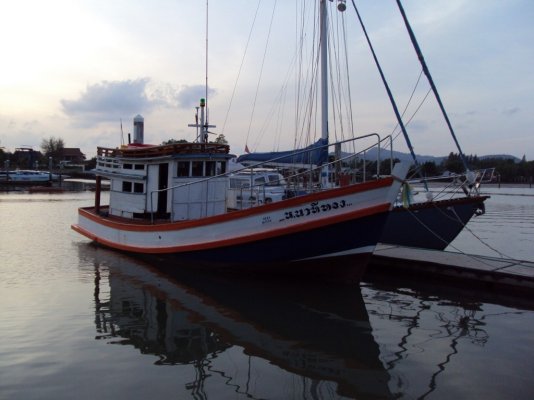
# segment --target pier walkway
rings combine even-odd
[[[380,272],[397,273],[414,277],[452,280],[457,283],[482,286],[499,290],[511,291],[524,294],[534,295],[534,262],[459,253],[453,252],[402,247],[393,245],[379,244],[376,248],[368,269],[372,272]]]

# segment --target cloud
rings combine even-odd
[[[191,108],[197,106],[199,103],[200,98],[205,98],[206,96],[205,85],[194,85],[190,86],[185,84],[177,94],[176,99],[179,107],[184,108]],[[212,95],[216,93],[215,89],[209,88],[208,91],[208,95]]]
[[[116,121],[121,118],[130,117],[139,113],[147,114],[157,108],[177,107],[187,109],[197,106],[200,98],[205,97],[205,87],[201,85],[184,85],[179,89],[169,84],[155,83],[148,78],[120,81],[103,81],[99,83],[87,86],[86,90],[75,100],[61,99],[62,110],[66,115],[74,120],[76,124],[85,127],[92,127],[102,122]],[[217,91],[209,89],[208,93],[212,95]]]
[[[147,112],[153,109],[158,102],[148,98],[145,90],[149,81],[148,77],[143,79],[119,81],[105,81],[92,85],[88,85],[85,91],[75,100],[61,100],[62,107],[65,114],[74,119],[79,123],[86,126],[93,126],[103,121],[109,121],[116,120],[121,117],[134,115],[140,112]]]
[[[502,113],[507,116],[511,116],[520,112],[520,108],[518,107],[511,107],[513,108],[504,109]]]

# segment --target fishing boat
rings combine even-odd
[[[134,142],[118,148],[97,148],[95,201],[94,206],[79,208],[78,223],[71,228],[97,243],[118,250],[147,255],[167,255],[176,260],[176,265],[186,262],[205,267],[294,274],[346,281],[359,281],[379,239],[400,187],[408,171],[409,163],[398,163],[389,176],[378,176],[373,180],[336,187],[325,184],[301,195],[236,211],[227,211],[227,200],[230,174],[227,163],[233,158],[228,145],[208,142],[208,128],[212,128],[207,119],[207,99],[201,99],[195,124],[188,125],[197,129],[196,142],[155,145],[144,144],[144,119],[138,115],[134,120]],[[314,174],[322,177],[326,175],[328,148],[357,148],[361,138],[348,139],[332,143],[328,142],[328,112],[322,112],[322,140],[314,147],[294,152],[291,157],[314,157]],[[328,20],[326,0],[321,0],[321,81],[326,83],[327,71],[326,25]],[[102,177],[110,180],[109,205],[101,205],[100,194]],[[322,109],[327,110],[328,94],[326,89],[321,92]],[[328,264],[328,259],[348,259],[343,263]],[[382,146],[378,136],[376,146]]]

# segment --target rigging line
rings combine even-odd
[[[293,148],[297,148],[297,142],[298,138],[297,131],[297,127],[299,127],[300,115],[301,109],[299,105],[300,103],[302,78],[303,74],[302,70],[303,62],[303,49],[304,37],[305,15],[306,17],[305,8],[305,2],[303,2],[299,13],[298,4],[296,1],[295,6],[296,7],[295,40],[296,47],[295,49],[297,56],[297,66],[295,79],[296,83],[295,90],[295,102],[294,106],[295,110],[294,120],[295,134],[293,140]],[[300,23],[297,22],[300,14]]]
[[[349,123],[350,127],[349,128],[353,138],[354,136],[354,124],[352,104],[351,88],[350,83],[349,62],[348,60],[349,56],[347,44],[346,21],[344,17],[344,13],[341,13],[342,17],[343,42],[344,46],[345,56],[345,71],[347,82],[347,88],[348,88],[347,92],[348,100],[347,108],[348,106]],[[357,144],[352,143],[353,150]]]
[[[430,233],[438,239],[445,243],[447,243],[447,241],[435,232],[422,221],[419,219],[415,213],[408,209],[405,210],[422,226]],[[475,256],[464,252],[453,245],[449,243],[448,242],[448,247],[449,246],[457,252],[466,256],[470,258],[475,261],[479,262],[490,267],[493,267],[493,265],[479,258],[475,257]],[[465,224],[464,227],[466,227]]]
[[[296,50],[290,63],[281,87],[262,124],[256,139],[253,144],[254,148],[258,147],[260,143],[275,115],[277,120],[274,127],[276,134],[273,143],[273,151],[277,151],[279,147],[282,134],[282,128],[284,124],[284,120],[283,115],[286,109],[284,106],[287,102],[288,93],[288,89],[290,85],[290,81],[291,73],[295,71],[300,71],[303,63],[298,61],[302,59],[302,54]],[[298,36],[298,16],[304,13],[299,13],[297,8],[295,13],[296,19],[295,24],[296,28],[295,32],[296,36],[296,49],[301,48],[302,50],[302,40],[299,41]],[[296,79],[297,85],[301,85],[301,79]],[[298,113],[300,108],[296,106],[296,112]],[[296,73],[299,75],[302,73],[298,72]],[[297,93],[296,98],[299,93],[297,89]],[[296,139],[296,134],[294,139]]]
[[[518,261],[516,260],[515,260],[509,256],[503,253],[487,243],[483,240],[470,229],[467,225],[463,225],[464,229],[471,233],[478,241],[488,248],[496,253],[503,259],[513,261]],[[453,207],[453,211],[455,215],[456,215],[458,219],[459,217],[456,213],[456,212]]]
[[[408,126],[425,102],[427,98],[431,92],[431,89],[429,89],[426,94],[423,98],[414,112],[404,125],[407,126]],[[396,135],[395,138],[403,132],[399,131]]]
[[[246,138],[246,142],[248,142],[249,137],[255,111],[258,94],[261,81],[265,64],[265,61],[267,53],[273,23],[276,9],[277,1],[275,1],[274,4],[268,31],[267,38],[263,55],[260,71],[260,73],[252,106],[252,109],[248,128]]]
[[[209,119],[209,114],[208,91],[208,19],[209,13],[208,0],[206,0],[206,12],[205,19],[206,17],[205,38],[205,98],[206,120],[206,132]]]
[[[332,112],[332,129],[328,126],[329,136],[333,132],[335,136],[335,141],[338,141],[337,129],[338,121],[337,115],[341,113],[338,108],[337,113],[335,109],[339,107],[341,102],[337,97],[341,97],[340,88],[341,88],[340,81],[339,64],[338,60],[339,54],[337,50],[336,41],[333,39],[337,39],[333,31],[327,33],[329,46],[328,47],[328,65],[329,81],[331,82],[330,89],[331,95],[328,97],[331,99],[330,104]],[[339,121],[340,130],[342,133],[342,122],[340,118]],[[333,60],[335,60],[335,70],[333,65]],[[335,81],[337,81],[337,86],[333,86]],[[336,73],[337,79],[334,78],[334,73]],[[331,22],[332,18],[328,21]]]
[[[354,0],[352,0],[352,3],[363,31],[377,67],[386,90],[398,122],[401,128],[407,145],[414,161],[415,166],[418,167],[419,165],[416,156],[402,120],[397,107],[390,89],[388,85],[381,67],[364,25]]]
[[[330,88],[331,96],[328,97],[331,98],[330,104],[332,112],[332,129],[329,128],[329,136],[334,133],[336,142],[338,140],[337,129],[338,122],[339,120],[339,128],[342,133],[342,122],[340,117],[338,121],[337,116],[341,117],[341,113],[339,108],[341,104],[341,89],[339,65],[339,52],[337,47],[339,30],[337,29],[329,28],[334,25],[333,23],[333,18],[330,17],[328,27],[330,32],[327,32],[328,38],[328,64],[329,80],[331,83]],[[331,11],[329,16],[333,17]],[[337,85],[333,85],[335,81]],[[336,78],[334,78],[334,73]]]
[[[230,112],[237,88],[237,86],[244,64],[253,31],[255,26],[255,24],[260,6],[262,0],[258,0],[258,4],[255,12],[251,28],[249,32],[248,38],[246,44],[244,53],[241,62],[230,100],[221,132],[224,134],[225,128]]]
[[[401,115],[402,119],[403,118],[414,96],[415,92],[416,91],[422,76],[423,72],[422,68],[417,79],[417,80],[412,92],[404,109]],[[391,133],[391,135],[393,135],[399,126],[398,123],[397,124],[394,128]]]
[[[310,12],[309,2],[305,0],[301,1],[300,14],[297,9],[297,16],[300,15],[300,23],[296,26],[295,35],[297,44],[296,49],[298,56],[295,80],[297,83],[295,87],[295,102],[294,106],[295,110],[294,126],[295,134],[293,140],[293,148],[298,149],[303,142],[306,143],[311,127],[311,119],[313,112],[314,82],[315,82],[317,65],[315,61],[317,26],[316,26],[318,6],[315,3]],[[307,23],[312,25],[311,36],[311,40],[307,41],[311,46],[305,46],[306,29]]]
[[[306,81],[309,82],[308,89],[303,94],[306,100],[306,103],[304,109],[305,111],[300,124],[300,132],[295,138],[295,148],[301,147],[297,145],[304,143],[304,146],[309,143],[312,124],[317,125],[317,121],[314,118],[314,110],[317,110],[317,84],[319,76],[319,67],[320,53],[318,50],[317,45],[315,45],[318,32],[316,23],[313,25],[312,40],[313,46],[311,46],[311,50],[309,68]],[[314,10],[314,21],[318,20],[317,8]]]
[[[338,117],[334,121],[334,128],[339,122],[339,128],[340,136],[337,135],[337,129],[333,129],[336,136],[336,141],[343,140],[346,138],[346,130],[345,125],[348,125],[349,131],[352,131],[350,105],[346,106],[347,103],[342,100],[347,97],[347,93],[350,93],[348,65],[348,56],[346,38],[345,22],[344,13],[331,13],[336,16],[335,21],[335,33],[332,29],[332,41],[333,45],[331,50],[335,55],[335,69],[331,67],[329,70],[331,74],[336,73],[337,83],[337,97],[334,92],[335,89],[332,84],[332,110],[335,111],[337,108]],[[349,114],[349,121],[343,117],[345,113]],[[344,59],[345,74],[342,73],[343,66],[342,59]],[[346,85],[342,84],[344,79],[346,79]],[[334,58],[330,56],[330,61]],[[333,76],[331,79],[334,82]],[[346,111],[349,107],[349,112]],[[352,143],[353,147],[356,144]],[[334,113],[334,118],[336,114]]]
[[[438,92],[431,75],[427,65],[417,41],[414,33],[410,25],[400,0],[397,0],[397,4],[398,6],[409,34],[411,40],[420,62],[434,94],[447,125],[459,152],[459,154],[465,169],[467,171],[469,170],[466,158],[462,151],[453,129]]]
[[[296,61],[295,57],[291,63],[286,73],[285,78],[282,85],[271,106],[259,130],[260,133],[254,144],[257,148],[263,136],[269,127],[269,123],[273,121],[273,117],[276,113],[278,116],[278,122],[277,126],[281,125],[283,121],[283,113],[285,109],[284,104],[285,106],[290,77],[291,73],[294,68]],[[277,128],[275,132],[280,132]],[[278,133],[278,139],[281,133]],[[278,140],[275,143],[280,141]]]

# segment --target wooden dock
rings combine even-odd
[[[534,262],[467,254],[445,251],[410,248],[383,244],[379,244],[376,248],[368,269],[371,273],[376,272],[396,273],[417,278],[447,280],[457,284],[463,284],[493,289],[500,291],[504,290],[524,294],[534,295]]]

